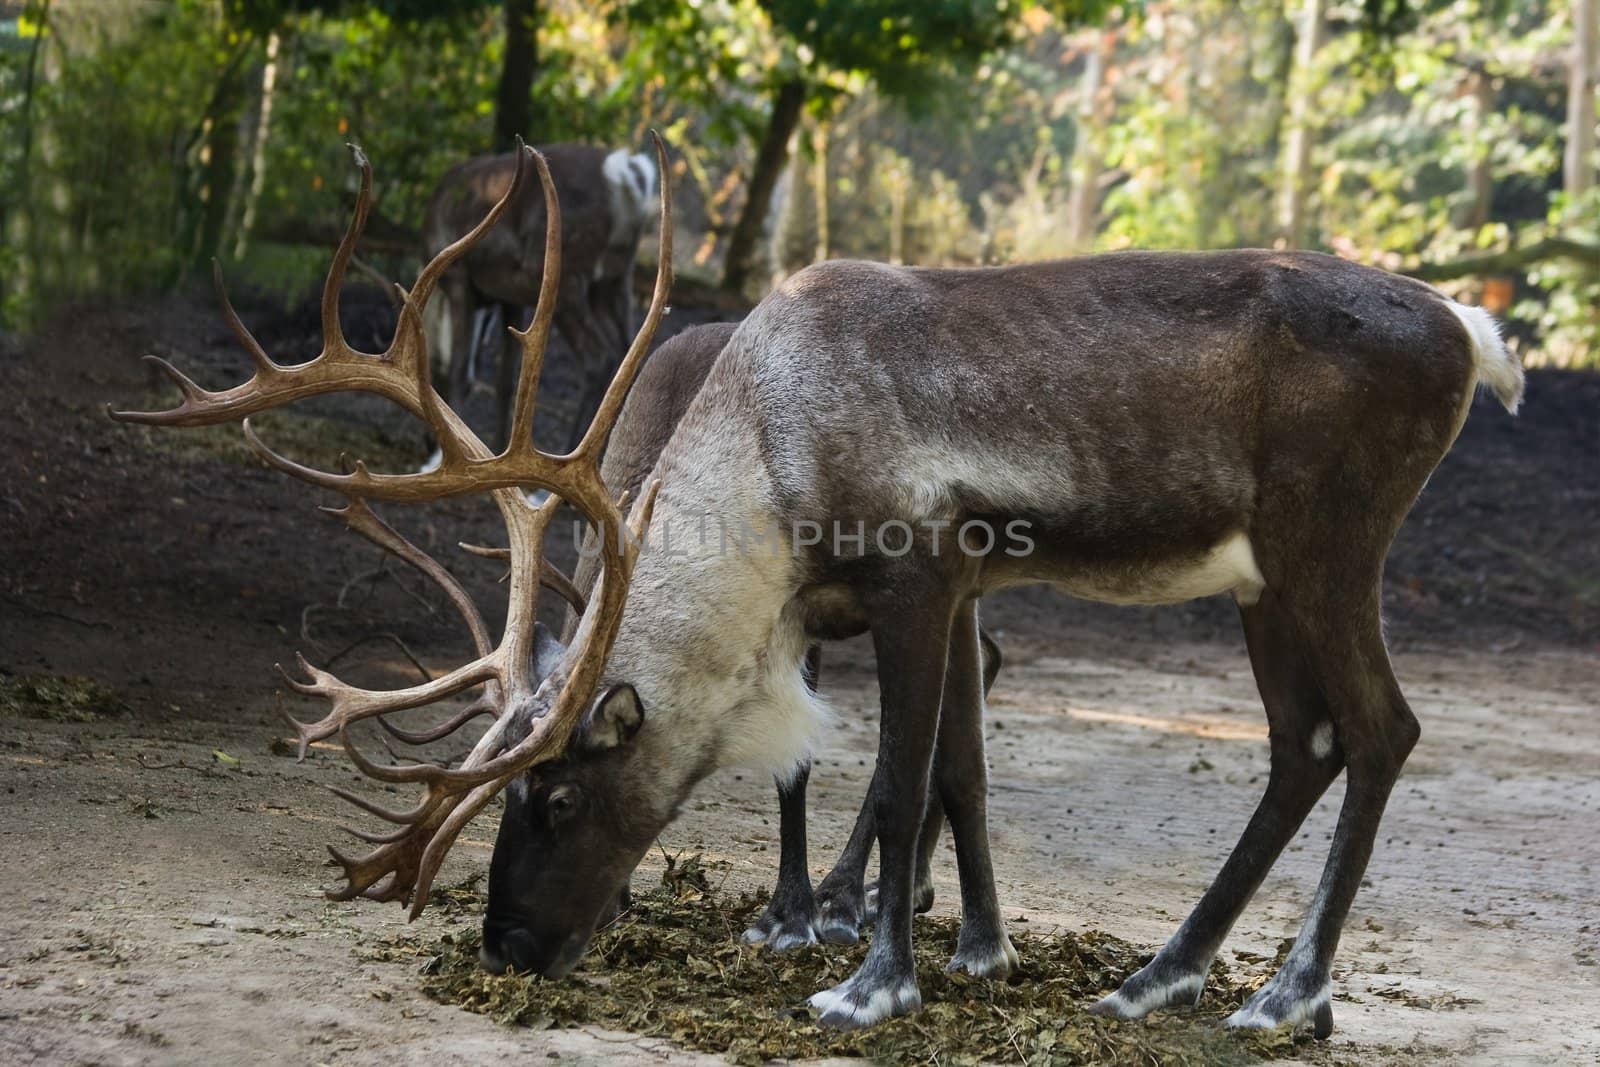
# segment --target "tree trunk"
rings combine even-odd
[[[888,260],[891,264],[900,265],[904,262],[905,210],[911,177],[911,164],[908,159],[901,157],[895,160],[889,172],[890,222]]]
[[[1470,141],[1466,177],[1466,198],[1457,221],[1459,226],[1475,234],[1489,221],[1493,194],[1493,177],[1491,165],[1491,147],[1485,130],[1495,101],[1492,81],[1484,71],[1472,70],[1467,76],[1464,88],[1470,103],[1467,113],[1466,134]]]
[[[1081,83],[1075,136],[1070,167],[1071,187],[1068,205],[1068,241],[1074,252],[1091,248],[1095,237],[1100,178],[1103,166],[1100,150],[1100,140],[1104,117],[1101,99],[1104,85],[1106,56],[1112,36],[1104,31],[1093,31],[1088,35],[1086,61]]]
[[[24,12],[36,26],[36,34],[31,43],[24,71],[18,135],[21,141],[20,155],[13,186],[0,200],[0,240],[10,244],[18,252],[16,262],[0,264],[4,269],[0,276],[0,302],[25,302],[30,295],[37,267],[30,214],[32,207],[32,189],[31,170],[34,139],[34,110],[40,61],[46,39],[50,0],[42,0],[36,5],[29,5]]]
[[[752,265],[753,254],[769,210],[773,190],[788,160],[791,140],[799,120],[806,96],[805,83],[797,79],[782,83],[775,95],[771,115],[757,153],[744,204],[731,236],[726,255],[722,287],[725,291],[739,293],[745,289]]]
[[[281,43],[279,33],[273,32],[267,39],[265,59],[261,77],[260,101],[256,124],[253,133],[249,184],[245,194],[233,252],[234,259],[242,259],[247,252],[249,239],[255,225],[259,201],[264,189],[266,150],[270,132],[278,73],[278,65]]]
[[[242,63],[233,62],[223,71],[212,98],[210,110],[203,121],[204,138],[201,146],[200,195],[203,204],[195,250],[195,262],[202,264],[216,257],[224,243],[231,196],[234,189],[239,150],[239,117],[246,91]]]
[[[535,141],[532,90],[538,67],[539,0],[505,0],[505,50],[496,96],[494,134],[494,151],[511,151],[518,136]]]
[[[1286,140],[1278,215],[1279,239],[1289,247],[1304,247],[1309,236],[1307,204],[1311,182],[1311,151],[1313,140],[1311,108],[1315,85],[1314,62],[1325,33],[1324,0],[1303,0],[1290,88],[1289,115],[1289,131]]]
[[[1600,0],[1572,0],[1574,40],[1569,80],[1566,146],[1564,160],[1564,189],[1569,207],[1574,206],[1593,185],[1595,176],[1593,158],[1596,142],[1595,92],[1597,63],[1600,59]]]
[[[813,261],[820,262],[830,258],[828,159],[828,126],[824,123],[818,123],[814,143],[814,168],[813,189],[815,201],[817,239]]]

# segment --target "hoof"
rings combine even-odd
[[[1317,1039],[1325,1039],[1332,1034],[1331,981],[1324,979],[1317,982],[1303,982],[1281,972],[1248,999],[1245,1004],[1225,1020],[1224,1026],[1234,1029],[1272,1029],[1310,1024]]]
[[[746,943],[765,946],[777,953],[815,943],[819,939],[812,916],[806,912],[781,909],[774,905],[768,908],[755,923],[744,932],[743,939]]]
[[[816,918],[814,924],[817,935],[823,942],[836,945],[854,945],[860,941],[860,930],[862,922],[862,905],[859,891],[848,887],[830,886],[826,882],[816,891]]]
[[[913,1012],[921,1008],[920,993],[913,979],[902,980],[889,985],[877,985],[858,973],[840,985],[813,995],[808,1002],[821,1026],[844,1030],[865,1028],[886,1020]]]
[[[1184,973],[1162,962],[1159,957],[1124,981],[1119,988],[1090,1007],[1090,1013],[1102,1017],[1130,1020],[1141,1019],[1153,1011],[1173,1007],[1192,1007],[1198,1004],[1205,983],[1206,971]]]
[[[960,937],[957,950],[946,967],[946,971],[963,971],[979,978],[1003,980],[1010,976],[1020,964],[1020,957],[1006,934],[1002,930],[997,940],[992,936],[981,938]]]

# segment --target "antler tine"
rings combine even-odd
[[[426,796],[412,808],[403,810],[388,808],[362,797],[358,794],[340,787],[329,787],[330,792],[351,804],[385,821],[410,828],[426,820],[444,798]]]
[[[282,369],[266,352],[244,325],[233,306],[226,290],[220,260],[214,257],[212,263],[214,288],[222,305],[225,319],[240,346],[244,348],[259,372],[273,373]]]
[[[587,600],[568,576],[547,559],[540,558],[540,576],[541,584],[561,597],[579,616],[587,610]]]
[[[318,509],[324,513],[343,520],[349,529],[404,561],[425,575],[445,593],[469,629],[477,655],[481,657],[489,655],[493,647],[485,621],[471,597],[449,571],[430,555],[413,544],[378,516],[364,499],[352,496],[343,508],[323,507]]]
[[[283,673],[296,692],[328,701],[324,718],[305,724],[288,715],[303,758],[310,743],[337,735],[354,767],[375,781],[424,787],[414,807],[392,810],[342,790],[337,794],[393,827],[355,833],[377,847],[358,858],[331,849],[346,878],[335,899],[409,900],[413,917],[421,911],[443,858],[462,828],[516,775],[563,752],[598,683],[619,630],[630,580],[659,486],[653,482],[627,515],[625,498],[616,501],[600,476],[599,453],[664,314],[672,277],[670,182],[661,185],[661,260],[649,310],[578,449],[565,456],[542,453],[532,445],[531,428],[538,382],[560,282],[561,206],[545,159],[519,143],[515,174],[505,192],[477,226],[432,258],[405,297],[394,340],[381,356],[350,350],[338,324],[339,291],[372,206],[372,166],[358,147],[351,150],[361,176],[353,218],[333,258],[322,292],[323,352],[306,364],[276,364],[245,328],[216,275],[225,318],[256,368],[249,381],[227,390],[208,392],[163,360],[154,361],[182,393],[179,405],[165,412],[112,412],[116,418],[188,426],[240,420],[247,443],[274,468],[347,497],[344,507],[326,509],[357,533],[408,563],[444,591],[470,632],[477,658],[435,679],[393,691],[361,689],[298,657],[299,674]],[[511,445],[494,454],[431,387],[421,314],[442,274],[471,249],[525,191],[529,161],[540,176],[547,212],[545,273],[534,323],[516,335],[526,350]],[[366,391],[385,396],[428,424],[444,450],[444,463],[430,474],[375,474],[359,461],[343,475],[314,470],[273,452],[257,436],[247,416],[303,398],[333,391]],[[497,643],[469,594],[448,569],[376,516],[371,501],[423,501],[483,491],[492,494],[507,527],[510,580],[506,621]],[[458,766],[379,764],[362,752],[352,737],[352,724],[371,718],[400,741],[421,745],[442,738],[486,711],[497,715]],[[575,506],[600,532],[602,564],[598,585],[587,599],[541,555],[545,532],[563,502]],[[540,588],[551,587],[581,613],[578,633],[562,666],[548,679],[533,678],[533,645]],[[391,713],[436,703],[480,686],[476,698],[438,723],[411,731],[388,721]],[[520,491],[531,484],[553,493],[544,506],[531,508]],[[539,717],[513,742],[513,718],[531,713]],[[664,141],[654,138],[662,174],[668,162]],[[538,685],[547,685],[554,699],[539,696]]]
[[[408,918],[415,921],[425,908],[432,883],[448,851],[463,828],[486,806],[488,802],[508,784],[512,776],[507,776],[479,785],[466,795],[442,820],[425,847],[416,872]]]
[[[402,826],[390,831],[384,832],[369,831],[356,827],[346,825],[341,827],[343,831],[367,843],[375,845],[387,845],[396,844],[415,832],[413,826]]]
[[[174,425],[183,424],[197,413],[203,411],[212,394],[205,390],[163,358],[147,353],[141,359],[146,363],[155,367],[179,389],[182,398],[176,408],[154,412],[136,411],[115,409],[109,403],[105,407],[106,414],[114,420],[147,425]]]
[[[345,273],[370,213],[373,183],[372,167],[364,152],[358,145],[352,143],[347,145],[360,172],[360,180],[354,212],[346,231],[336,251],[325,280],[321,298],[321,322],[324,350],[336,347],[340,351],[348,351],[339,317],[340,293]]]
[[[462,666],[434,680],[400,690],[377,691],[362,689],[349,685],[328,672],[311,666],[302,655],[297,655],[298,666],[312,679],[308,682],[297,680],[279,665],[279,670],[289,685],[303,695],[324,697],[331,705],[328,715],[314,723],[304,723],[289,717],[300,739],[300,753],[302,757],[309,744],[342,732],[352,723],[400,710],[425,706],[479,684],[501,680],[501,654],[497,651]]]
[[[568,576],[546,558],[540,557],[540,580],[543,587],[557,594],[580,615],[586,610],[587,600]],[[463,542],[459,546],[465,551],[480,558],[509,561],[512,555],[509,548],[475,545]]]
[[[214,265],[214,279],[227,324],[256,367],[250,379],[234,387],[213,392],[203,389],[165,362],[148,356],[179,388],[183,398],[177,407],[159,412],[107,410],[112,419],[145,424],[196,426],[232,421],[314,395],[340,391],[371,392],[385,397],[420,419],[430,414],[425,401],[432,389],[422,390],[408,365],[394,358],[392,352],[379,357],[357,352],[346,344],[338,319],[339,290],[370,211],[372,196],[372,166],[358,147],[351,148],[362,175],[354,214],[329,267],[322,294],[322,353],[308,362],[289,365],[275,363],[247,330],[228,297],[219,266]]]
[[[496,709],[489,699],[481,699],[474,702],[444,722],[426,730],[420,731],[407,731],[393,725],[383,716],[376,717],[377,723],[392,736],[409,745],[419,746],[433,742],[449,735],[471,720],[486,714],[496,714]]]
[[[379,901],[403,899],[409,894],[421,850],[412,839],[406,838],[380,847],[361,857],[351,858],[332,846],[328,847],[329,854],[344,868],[345,885],[326,894],[331,900],[346,901],[360,896]],[[387,878],[392,879],[376,892],[372,889]]]
[[[506,445],[507,452],[532,448],[532,424],[538,386],[554,316],[561,273],[561,211],[556,187],[543,154],[530,148],[530,153],[539,176],[546,206],[545,245],[540,289],[534,317],[527,331],[509,330],[522,346],[523,356],[514,403],[510,435]]]
[[[577,449],[576,453],[597,457],[603,449],[613,424],[649,349],[666,306],[673,280],[672,246],[671,186],[666,145],[657,131],[651,132],[657,156],[660,175],[660,227],[658,269],[648,313],[622,361]]]

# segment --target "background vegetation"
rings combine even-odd
[[[67,299],[133,297],[186,285],[213,255],[232,262],[228,271],[292,301],[321,269],[354,190],[344,141],[360,142],[376,162],[380,203],[367,254],[401,278],[415,265],[415,231],[431,185],[451,162],[507,144],[512,137],[640,145],[646,127],[661,127],[676,148],[683,273],[750,297],[816,257],[857,256],[927,264],[989,263],[1137,246],[1184,248],[1274,244],[1318,248],[1425,277],[1503,313],[1528,358],[1576,366],[1600,360],[1600,190],[1596,190],[1596,0],[1197,0],[1127,4],[1080,0],[35,0],[0,5],[0,309],[5,325],[27,326]]]

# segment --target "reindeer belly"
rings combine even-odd
[[[1265,584],[1249,540],[1243,533],[1233,533],[1197,558],[1156,560],[1125,564],[1083,564],[1049,580],[1051,584],[1075,597],[1119,605],[1152,605],[1171,604],[1229,592],[1242,604],[1254,604]]]
[[[1009,532],[1004,550],[985,557],[981,580],[985,587],[1044,582],[1080,598],[1121,605],[1160,605],[1230,592],[1240,603],[1255,603],[1265,583],[1250,536],[1254,482],[1230,474],[1224,464],[1202,470],[1171,465],[1139,481],[1119,477],[1099,486],[1079,484],[1021,507],[988,500],[979,511],[986,523]]]

